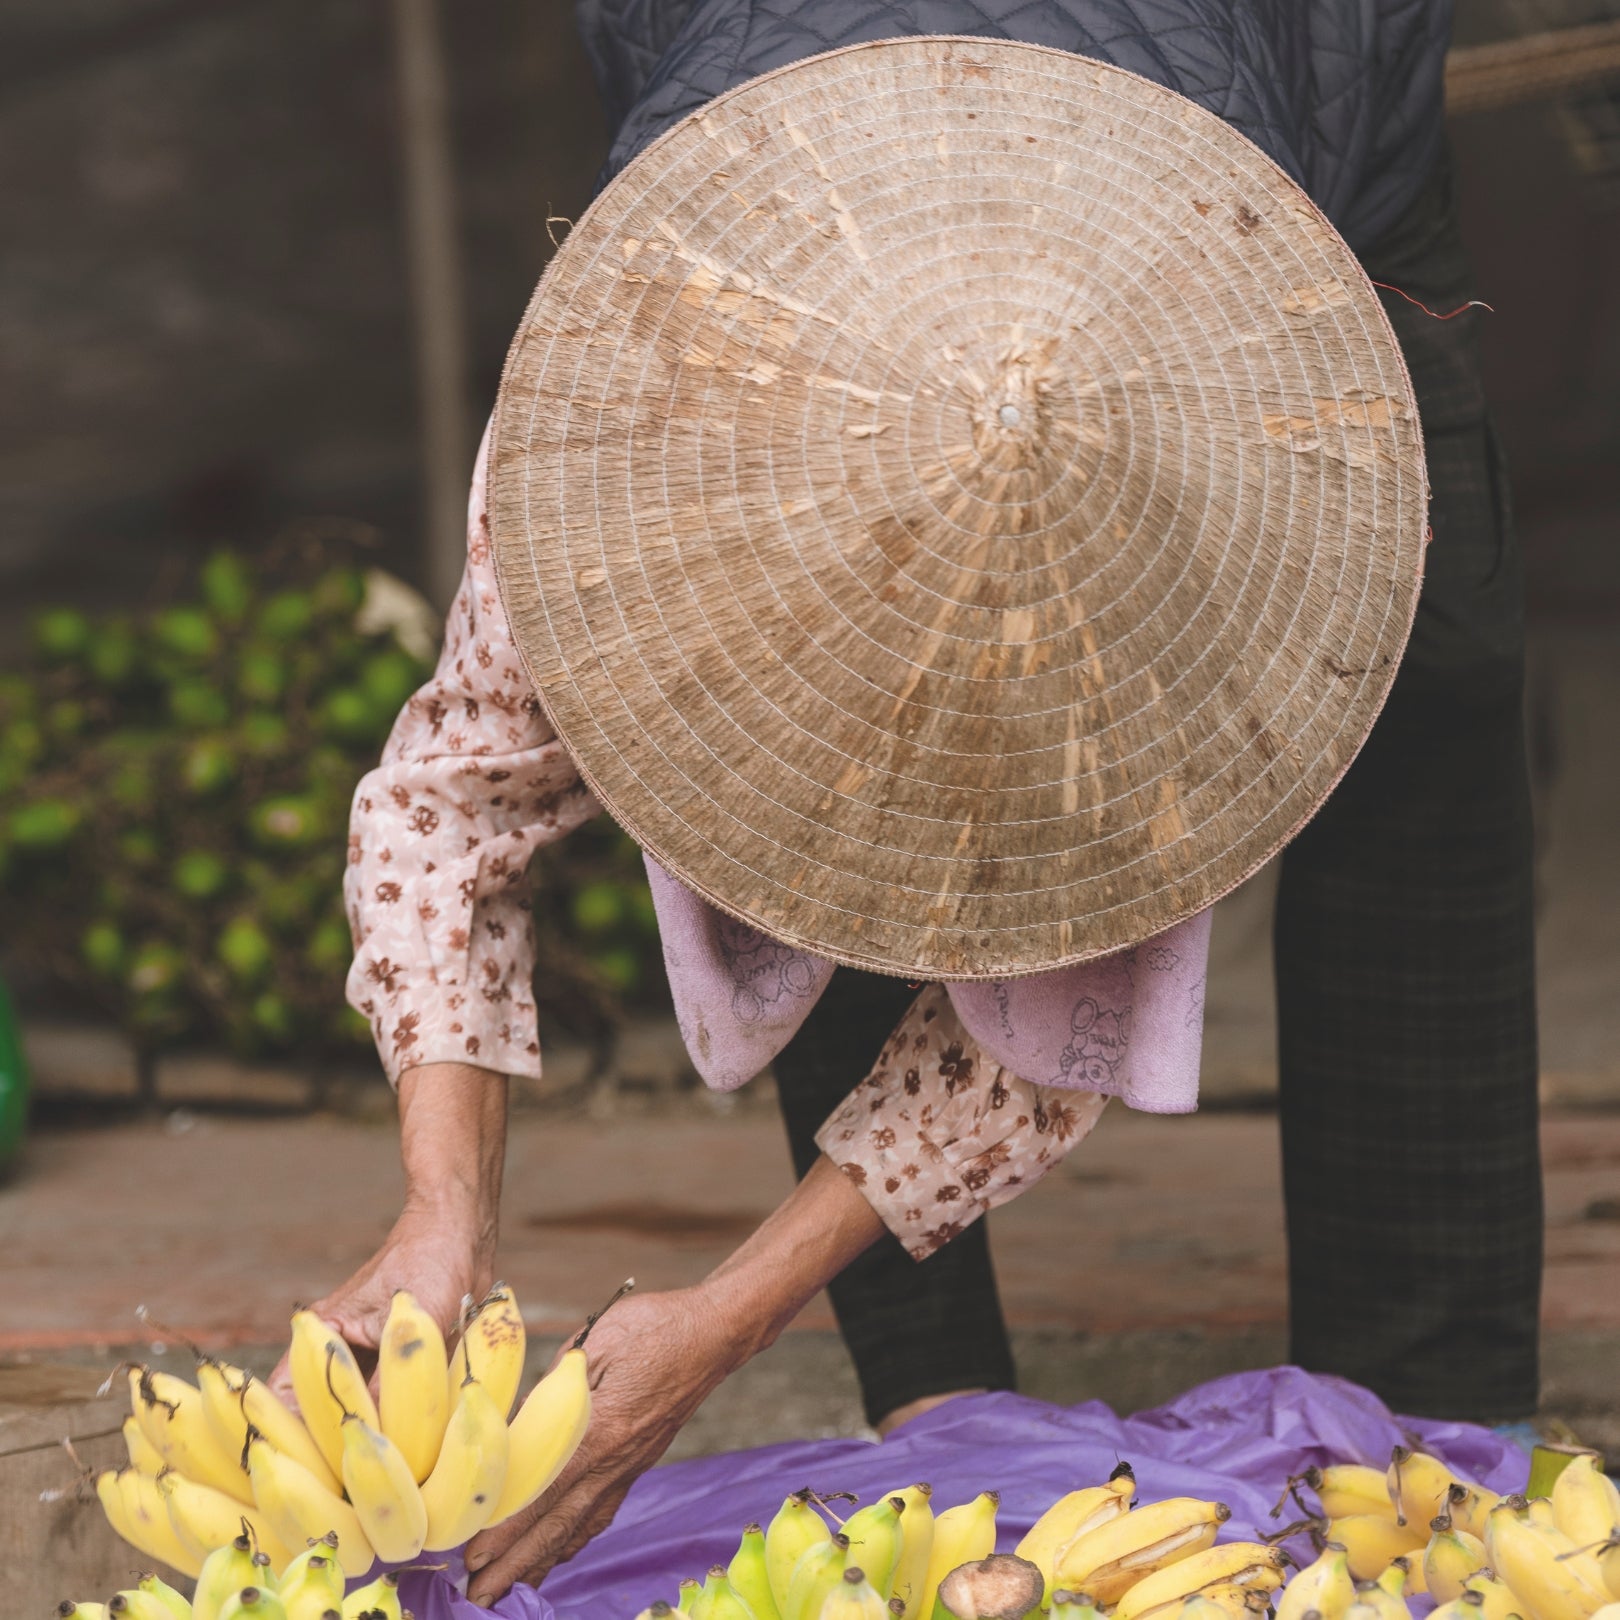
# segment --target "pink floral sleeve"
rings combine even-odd
[[[468,562],[436,673],[400,713],[379,766],[360,781],[352,805],[345,897],[357,951],[347,982],[347,999],[369,1020],[391,1082],[412,1066],[441,1061],[469,1062],[505,1074],[539,1075],[540,1055],[531,984],[534,948],[526,877],[533,852],[597,814],[600,808],[546,719],[514,643],[496,588],[485,502],[487,435],[476,465],[469,506]]]
[[[925,987],[890,1037],[871,1072],[821,1128],[816,1143],[847,1176],[915,1259],[924,1259],[989,1210],[1016,1197],[1062,1159],[1092,1130],[1108,1100],[1105,1095],[1037,1085],[1019,1078],[987,1056],[964,1029],[943,985]]]

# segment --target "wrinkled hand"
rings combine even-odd
[[[681,1427],[707,1396],[745,1356],[705,1284],[690,1288],[629,1298],[614,1306],[592,1331],[587,1345],[593,1394],[591,1420],[582,1445],[562,1475],[535,1504],[476,1537],[467,1550],[471,1600],[486,1607],[519,1580],[534,1584],[608,1524],[635,1479],[659,1460]]]
[[[408,1288],[449,1338],[459,1321],[464,1295],[481,1299],[493,1283],[492,1264],[473,1235],[440,1217],[407,1209],[377,1252],[346,1281],[308,1307],[337,1331],[355,1349],[363,1367],[370,1366],[384,1330],[394,1291]],[[285,1401],[294,1402],[285,1353],[270,1377],[270,1385]]]

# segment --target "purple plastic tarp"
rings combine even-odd
[[[655,1599],[673,1601],[678,1581],[729,1561],[745,1523],[767,1523],[788,1493],[801,1487],[857,1493],[862,1502],[919,1480],[933,1484],[936,1510],[992,1488],[1001,1492],[998,1546],[1009,1551],[1043,1510],[1064,1492],[1104,1479],[1119,1459],[1129,1460],[1137,1473],[1139,1501],[1185,1494],[1222,1500],[1234,1511],[1221,1539],[1248,1539],[1279,1526],[1269,1515],[1287,1477],[1311,1465],[1354,1460],[1383,1466],[1396,1443],[1416,1443],[1468,1478],[1500,1492],[1522,1488],[1529,1467],[1522,1451],[1483,1428],[1467,1424],[1395,1417],[1370,1393],[1348,1382],[1286,1367],[1232,1375],[1197,1387],[1165,1406],[1122,1419],[1098,1401],[1065,1408],[1006,1393],[962,1398],[906,1424],[883,1442],[827,1440],[782,1444],[655,1469],[636,1484],[610,1528],[546,1580],[543,1593],[519,1589],[490,1612],[458,1599],[449,1574],[406,1576],[401,1595],[420,1620],[473,1620],[487,1611],[508,1620],[630,1620]]]

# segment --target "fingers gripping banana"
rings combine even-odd
[[[288,1363],[293,1386],[305,1427],[336,1481],[342,1478],[345,1413],[352,1413],[375,1431],[379,1426],[379,1417],[365,1380],[344,1338],[308,1309],[294,1313]],[[271,1432],[261,1427],[268,1439]]]
[[[1220,1526],[1231,1516],[1227,1505],[1183,1496],[1143,1506],[1073,1540],[1059,1552],[1054,1575],[1055,1585],[1088,1592],[1104,1608],[1117,1603],[1136,1581],[1162,1567],[1201,1552],[1213,1544]]]
[[[504,1411],[478,1381],[469,1377],[447,1426],[436,1464],[420,1491],[427,1515],[426,1550],[442,1551],[461,1546],[492,1520],[501,1499],[508,1470],[509,1440]]]
[[[1300,1620],[1313,1611],[1324,1620],[1342,1620],[1355,1598],[1355,1586],[1349,1570],[1347,1551],[1341,1546],[1330,1542],[1312,1564],[1301,1570],[1286,1585],[1276,1606],[1276,1620]]]
[[[848,1563],[863,1572],[865,1579],[887,1602],[891,1594],[893,1578],[903,1542],[903,1516],[906,1504],[902,1497],[884,1497],[853,1514],[841,1527],[849,1544]]]
[[[282,1541],[291,1548],[334,1535],[336,1559],[349,1579],[365,1575],[376,1558],[354,1506],[326,1488],[303,1464],[278,1452],[255,1433],[248,1445],[249,1471],[258,1507]]]
[[[933,1613],[939,1587],[944,1577],[959,1565],[985,1558],[994,1550],[999,1492],[983,1492],[968,1503],[955,1506],[938,1514],[933,1522],[929,1561],[915,1611],[906,1610],[927,1620]]]
[[[1233,1584],[1271,1591],[1281,1586],[1286,1560],[1281,1550],[1261,1543],[1233,1542],[1211,1547],[1146,1575],[1129,1588],[1114,1607],[1114,1620],[1145,1620],[1150,1614],[1161,1620],[1188,1597],[1216,1584]]]
[[[451,1407],[460,1399],[469,1364],[502,1414],[503,1421],[508,1417],[520,1383],[526,1351],[526,1330],[512,1291],[505,1283],[497,1283],[464,1326],[462,1336],[449,1362],[448,1396]]]
[[[802,1490],[787,1497],[764,1534],[764,1542],[768,1584],[782,1620],[789,1620],[787,1605],[793,1573],[802,1555],[812,1547],[832,1539],[824,1521],[810,1504],[811,1492]]]
[[[446,1354],[443,1335],[434,1319],[423,1309],[409,1291],[395,1291],[378,1350],[379,1427],[400,1450],[419,1485],[427,1480],[438,1460],[454,1398],[445,1376]]]
[[[1107,1484],[1070,1492],[1047,1509],[1018,1544],[1014,1552],[1032,1563],[1042,1572],[1044,1584],[1043,1605],[1049,1603],[1057,1554],[1069,1542],[1128,1510],[1136,1483],[1127,1465],[1121,1465],[1123,1471]]]
[[[910,1620],[918,1614],[920,1596],[925,1583],[931,1555],[934,1519],[931,1502],[932,1488],[926,1484],[916,1484],[891,1493],[906,1503],[902,1516],[902,1547],[891,1583],[891,1600],[900,1602],[900,1615]]]

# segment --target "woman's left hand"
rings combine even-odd
[[[608,1524],[635,1479],[657,1462],[687,1419],[753,1347],[737,1343],[712,1280],[689,1288],[628,1298],[615,1305],[592,1330],[587,1344],[592,1390],[592,1418],[580,1448],[559,1478],[533,1505],[476,1537],[466,1550],[470,1599],[486,1608],[519,1580],[535,1584]]]

